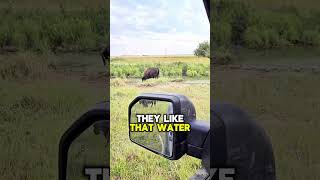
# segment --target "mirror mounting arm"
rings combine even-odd
[[[194,120],[190,122],[191,127],[192,127],[190,132],[188,133],[187,140],[187,154],[193,157],[200,159],[202,159],[203,150],[205,149],[205,142],[209,135],[210,127],[210,123],[205,121]]]

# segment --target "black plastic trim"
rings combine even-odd
[[[96,122],[101,120],[105,120],[109,121],[108,125],[109,127],[110,119],[109,102],[106,101],[98,104],[95,106],[90,110],[85,113],[69,127],[69,128],[62,136],[60,140],[59,147],[59,158],[58,162],[59,174],[59,180],[66,180],[67,170],[68,151],[71,144],[81,133]],[[107,167],[110,167],[110,163],[108,161]],[[108,133],[108,137],[110,137],[110,130]]]

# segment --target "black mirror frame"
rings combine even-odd
[[[59,147],[59,156],[58,154],[59,160],[58,164],[59,172],[59,180],[66,180],[67,170],[68,151],[71,144],[79,135],[96,122],[102,120],[106,120],[110,123],[110,113],[109,102],[108,101],[99,103],[91,109],[85,113],[71,125],[68,129],[62,136],[60,140]],[[107,165],[106,163],[106,168],[110,168],[110,163],[109,161]],[[110,131],[108,131],[108,135],[106,136],[110,137]],[[109,124],[108,122],[108,127],[110,127]],[[107,140],[109,142],[110,142],[108,138]]]
[[[183,96],[178,94],[168,93],[143,93],[135,98],[130,104],[128,110],[128,127],[130,130],[131,111],[131,109],[138,101],[142,99],[155,100],[171,102],[173,106],[173,114],[181,114],[181,98],[183,98]],[[130,131],[129,129],[129,137],[130,141],[140,146],[166,158],[172,160],[176,160],[181,158],[187,151],[186,133],[182,132],[180,133],[174,132],[173,135],[173,139],[174,143],[173,148],[173,152],[171,157],[166,156],[158,152],[133,141],[130,136]]]

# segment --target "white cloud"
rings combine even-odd
[[[165,0],[145,1],[149,3],[142,4],[140,0],[111,0],[111,56],[124,55],[140,55],[144,54],[153,55],[162,55],[166,52],[169,54],[192,54],[198,43],[209,39],[209,25],[202,2],[191,0],[179,1],[181,0]]]

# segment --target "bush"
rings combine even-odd
[[[2,47],[10,45],[12,41],[13,37],[12,33],[11,33],[13,29],[11,25],[10,26],[9,22],[5,21],[0,25],[0,46]]]
[[[231,24],[227,22],[222,22],[220,23],[213,23],[211,30],[212,31],[211,36],[212,40],[214,44],[214,46],[218,46],[219,47],[224,46],[222,47],[227,47],[231,44],[232,30]]]
[[[233,58],[232,54],[229,49],[225,48],[219,48],[214,51],[214,52],[213,58],[214,64],[225,65],[231,63],[231,62]]]
[[[320,32],[313,30],[307,30],[305,31],[304,31],[302,35],[301,40],[304,45],[319,46],[320,44]]]
[[[277,48],[289,46],[319,46],[319,31],[320,14],[319,10],[311,10],[299,9],[293,6],[274,8],[269,7],[262,9],[256,7],[255,3],[230,0],[220,1],[214,0],[212,11],[211,36],[215,47],[231,48],[235,45],[239,45],[254,49],[260,49]]]
[[[200,57],[210,57],[210,46],[208,41],[206,41],[201,43],[200,43],[196,49],[194,51],[194,55]]]
[[[260,32],[257,27],[253,26],[251,27],[249,27],[245,32],[244,38],[245,40],[245,45],[250,48],[261,48],[259,47],[263,44],[263,40],[259,33],[260,33]]]
[[[277,31],[273,29],[267,28],[262,29],[254,26],[248,28],[245,33],[245,43],[246,47],[254,49],[265,49],[278,47],[282,44],[281,41],[280,37]]]
[[[57,51],[97,51],[106,46],[108,39],[108,23],[107,10],[103,8],[100,9],[80,10],[79,9],[66,11],[62,5],[60,11],[47,12],[39,9],[31,9],[27,11],[23,11],[16,9],[4,12],[0,12],[3,21],[0,24],[0,47],[11,46],[19,50],[28,50],[40,52]]]

